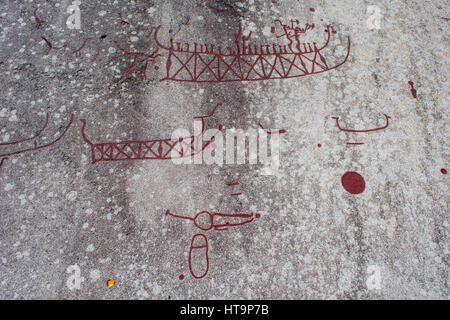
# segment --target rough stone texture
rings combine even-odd
[[[448,1],[313,1],[216,1],[212,0],[184,1],[82,1],[80,31],[66,27],[68,1],[29,1],[3,0],[0,5],[0,62],[0,124],[0,142],[8,142],[28,138],[41,129],[47,112],[50,116],[48,128],[37,141],[45,145],[63,131],[73,112],[75,121],[63,139],[49,148],[9,157],[0,170],[0,299],[31,299],[217,299],[449,299],[449,177],[441,173],[441,168],[449,169],[448,82],[449,48]],[[152,53],[157,46],[152,38],[145,38],[153,26],[162,25],[161,36],[167,44],[169,28],[175,41],[232,46],[240,22],[245,32],[254,31],[250,43],[274,43],[270,28],[275,18],[287,22],[292,19],[315,24],[317,43],[324,40],[323,30],[330,22],[337,32],[330,46],[330,61],[340,61],[344,55],[348,35],[352,44],[348,62],[336,70],[295,79],[211,84],[158,81],[165,76],[167,52],[148,67],[147,79],[125,74],[133,58],[120,56],[105,66],[114,55],[115,40],[128,50]],[[261,165],[177,165],[169,161],[91,162],[91,148],[82,140],[80,119],[87,119],[87,134],[94,142],[166,138],[177,128],[192,129],[194,116],[209,114],[217,103],[223,104],[207,127],[256,128],[260,122],[269,128],[283,128],[280,169],[272,175],[265,175]],[[166,210],[191,216],[204,210],[232,213],[258,212],[262,215],[252,223],[225,231],[208,231],[210,268],[206,277],[197,281],[188,270],[188,252],[192,236],[200,231],[192,223],[165,216]],[[353,195],[342,189],[341,176],[348,171],[360,172],[367,184],[363,194]],[[391,117],[388,129],[364,134],[340,133],[332,116],[339,116],[342,125],[349,128],[371,128],[384,125],[384,113]],[[382,10],[380,29],[368,29],[368,6],[375,4]],[[82,279],[80,289],[69,290],[67,267],[78,264]],[[368,266],[376,266],[380,272],[381,289],[367,287]],[[42,35],[58,47],[67,42],[67,48],[46,54]],[[71,53],[82,45],[85,38],[90,38],[78,59]],[[33,9],[46,24],[37,29]],[[408,81],[414,81],[418,99],[412,97]],[[1,155],[20,146],[0,146]],[[104,47],[95,63],[91,63],[99,45]],[[108,278],[117,282],[111,289],[106,286]],[[121,25],[119,12],[131,25]],[[347,146],[348,141],[366,143],[358,146]],[[227,184],[239,180],[240,185],[231,189]],[[230,197],[231,192],[243,192],[240,197]],[[228,12],[210,10],[209,5]]]

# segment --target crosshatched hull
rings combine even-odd
[[[236,39],[236,49],[227,48],[226,53],[222,52],[221,47],[214,49],[214,45],[185,44],[184,46],[179,43],[174,44],[172,39],[170,47],[166,47],[160,43],[157,37],[159,26],[155,32],[155,39],[159,47],[169,51],[166,63],[166,77],[160,81],[176,81],[205,83],[228,82],[256,81],[295,78],[326,72],[339,67],[347,61],[350,53],[350,38],[348,38],[347,54],[341,63],[329,67],[323,51],[329,45],[331,30],[328,30],[328,39],[323,47],[317,48],[316,43],[300,43],[294,48],[291,44],[287,46],[274,45],[252,46],[245,45],[248,38],[244,38],[242,46]],[[237,39],[242,34],[240,29]],[[191,50],[188,48],[196,48]]]

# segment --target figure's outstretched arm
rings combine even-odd
[[[213,223],[215,217],[219,217],[226,218],[226,222],[221,224],[215,224],[214,222],[214,229],[218,231],[222,231],[226,230],[230,227],[240,226],[253,222],[255,218],[259,218],[260,214],[259,213],[253,214],[255,213],[243,214],[235,214],[221,213],[215,212],[213,215]],[[233,221],[237,221],[238,222],[233,222]]]
[[[184,219],[193,221],[194,219],[195,218],[184,216],[180,216],[182,215],[173,214],[168,208],[165,214],[167,215],[165,216],[172,216],[172,217]]]

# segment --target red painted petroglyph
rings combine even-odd
[[[359,173],[355,172],[347,172],[342,176],[341,181],[342,185],[346,191],[352,194],[359,194],[365,191],[365,181],[364,179]]]
[[[6,157],[4,158],[2,158],[0,162],[0,169],[1,169],[4,163],[5,162],[7,162],[5,161],[9,159]]]
[[[216,13],[220,14],[224,14],[230,12],[230,10],[228,9],[220,9],[210,6],[207,7]]]
[[[130,23],[123,18],[122,13],[119,13],[119,15],[121,22],[122,25],[130,25]]]
[[[100,54],[100,52],[103,47],[99,46],[97,49],[97,51],[95,55],[91,61],[93,63],[96,61]]]
[[[61,140],[65,135],[70,128],[73,122],[74,116],[72,113],[69,123],[61,134],[54,140],[49,143],[42,145],[38,145],[37,139],[43,132],[47,126],[48,122],[48,114],[47,117],[46,122],[43,129],[42,129],[35,135],[33,137],[20,140],[9,143],[4,143],[0,144],[1,148],[15,146],[34,140],[33,145],[35,146],[29,147],[24,147],[18,150],[12,151],[3,151],[3,153],[0,153],[0,159],[6,159],[9,157],[20,154],[39,150],[47,148],[55,144]]]
[[[200,135],[181,138],[175,140],[169,139],[160,139],[145,141],[130,141],[120,142],[92,143],[87,137],[85,132],[86,126],[86,119],[81,120],[83,124],[82,131],[83,140],[90,145],[92,153],[92,163],[100,162],[117,161],[150,160],[170,160],[190,157],[200,153],[208,147],[215,138],[214,136],[204,144],[202,137],[206,129],[205,124],[205,119],[212,117],[217,109],[222,104],[218,104],[210,115],[195,117],[195,119],[201,119],[202,123],[202,130]],[[222,126],[219,126],[217,133],[222,130]]]
[[[209,83],[245,81],[258,81],[262,80],[295,78],[314,74],[318,74],[338,68],[347,62],[350,52],[350,37],[348,37],[347,53],[342,62],[330,67],[327,62],[322,52],[330,43],[331,34],[336,32],[330,24],[327,28],[328,36],[326,42],[322,47],[318,47],[316,43],[302,43],[298,42],[294,49],[292,45],[292,39],[287,39],[291,42],[288,46],[272,44],[268,45],[252,46],[248,44],[251,34],[243,37],[241,25],[235,37],[235,47],[222,48],[213,44],[185,43],[175,42],[171,38],[168,46],[161,43],[158,36],[161,26],[153,27],[148,37],[153,36],[159,48],[168,52],[166,64],[166,77],[160,81],[168,80],[173,81]],[[303,29],[294,27],[292,37],[297,38],[303,32],[312,29],[312,24]],[[286,36],[291,37],[289,30]]]
[[[209,252],[208,241],[205,235],[201,234],[197,234],[192,237],[190,248],[189,251],[189,255],[188,262],[190,271],[192,276],[197,279],[201,279],[205,277],[207,274],[209,270]],[[203,251],[204,255],[205,269],[202,274],[198,275],[194,270],[193,266],[192,265],[193,253],[196,251]]]
[[[144,58],[144,66],[142,70],[137,74],[142,80],[147,78],[146,74],[149,63],[154,61],[161,54],[158,54],[158,49],[153,52],[154,53],[148,54],[140,52],[129,52],[121,47],[119,43],[116,41],[114,41],[118,49],[124,53],[124,56],[132,56],[134,59],[132,64],[129,68],[125,70],[125,74],[127,75],[132,74],[137,65],[137,62],[138,58]]]
[[[73,50],[73,54],[76,56],[74,57],[81,57],[81,52],[85,46],[88,41],[93,39],[91,38],[86,38],[83,43],[81,47],[78,49],[74,51]]]
[[[253,222],[255,218],[259,218],[262,216],[258,213],[242,214],[237,214],[221,213],[217,212],[211,213],[207,211],[198,212],[194,217],[191,217],[174,214],[169,210],[166,211],[166,216],[173,216],[171,217],[187,220],[193,222],[195,226],[204,232],[211,230],[224,231],[231,227],[243,226],[244,225]],[[204,234],[196,234],[192,239],[189,251],[189,268],[192,275],[195,279],[200,279],[206,276],[209,270],[208,240]],[[194,250],[201,251],[203,250],[203,261],[205,265],[203,273],[197,274],[194,270],[192,263],[193,258],[192,254]],[[217,218],[221,218],[227,220],[225,223],[218,223],[214,220]],[[237,222],[234,222],[235,218]]]
[[[336,120],[336,124],[339,130],[344,132],[359,133],[364,133],[377,131],[386,129],[389,125],[389,119],[391,119],[391,117],[385,114],[384,115],[386,119],[386,124],[383,126],[378,128],[370,129],[363,129],[359,130],[353,129],[345,129],[340,126],[339,121],[339,117],[333,117],[331,118]]]
[[[53,46],[53,44],[48,40],[44,37],[40,37],[46,42],[46,50],[44,51],[44,55],[48,55],[52,49],[57,50],[59,50],[67,47],[67,43],[66,43],[62,46],[61,47],[57,47]]]
[[[264,128],[261,123],[259,123],[259,127],[265,132],[269,135],[276,134],[283,134],[287,132],[287,131],[283,129],[276,131],[269,131]]]
[[[12,142],[10,142],[0,143],[0,146],[5,146],[14,145],[33,140],[39,137],[46,128],[48,124],[49,119],[49,115],[47,112],[46,119],[46,120],[42,129],[41,129],[33,136],[29,138],[24,139]]]
[[[47,22],[40,19],[37,15],[38,8],[36,8],[33,14],[36,22],[36,27],[37,29],[41,27],[42,25],[47,23]]]

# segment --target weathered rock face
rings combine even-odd
[[[255,299],[348,299],[448,298],[449,189],[448,98],[448,1],[375,1],[371,6],[358,1],[215,1],[68,1],[27,3],[7,0],[1,1],[0,98],[0,298],[10,298]]]

